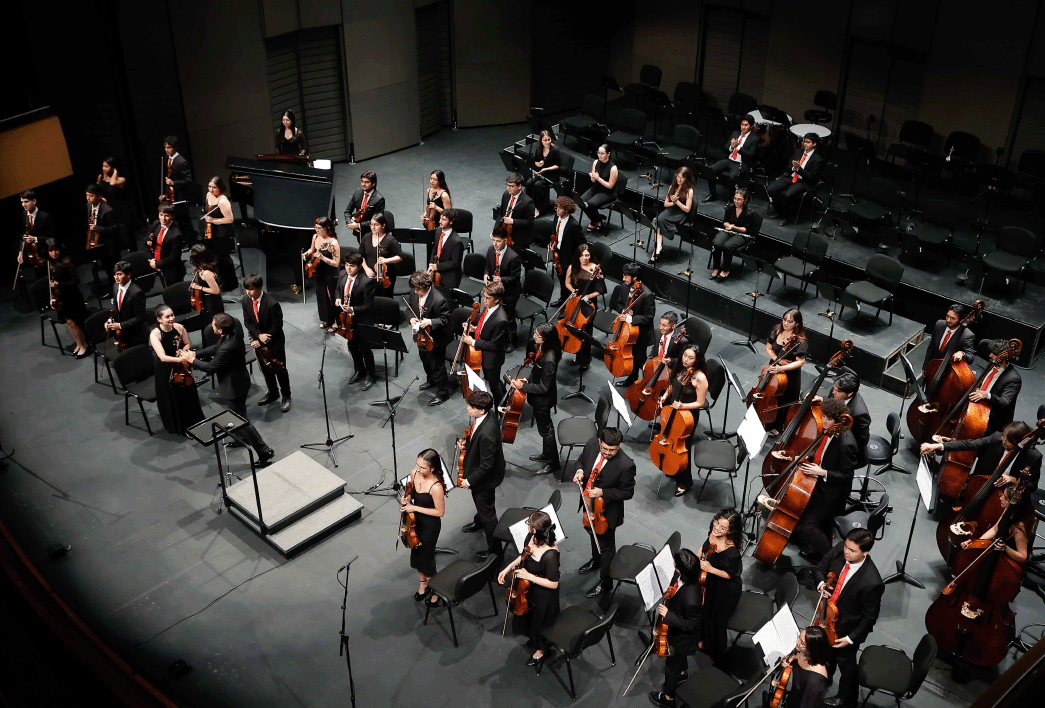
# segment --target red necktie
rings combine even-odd
[[[173,158],[174,157],[170,156],[168,158],[168,170],[170,170],[172,166]]]
[[[593,486],[594,482],[605,463],[605,459],[601,454],[599,459],[593,468],[585,487],[585,492],[589,491]]]
[[[495,252],[495,274],[499,274],[499,265],[501,256],[501,252]]]
[[[259,308],[259,302],[257,299],[253,299],[253,307],[256,320],[260,325]]]
[[[442,232],[437,249],[435,260],[438,261],[441,255],[441,251],[445,240],[447,236],[448,232]]]
[[[850,564],[846,563],[839,576],[831,596],[829,602],[836,603],[843,586],[844,581],[850,569]]]
[[[118,292],[118,311],[122,311],[122,301],[124,292],[123,288],[120,288]]]
[[[31,231],[34,227],[35,217],[31,214],[28,215],[29,219],[29,223],[30,229]]]
[[[475,338],[480,338],[481,331],[485,321],[489,312],[489,307],[485,310],[484,310],[478,322],[475,332]]]
[[[514,208],[515,196],[513,195],[510,199],[509,204],[505,216],[511,217]]]
[[[469,434],[469,439],[474,432],[477,418],[473,418],[471,422]]]
[[[804,153],[800,162],[799,168],[805,167],[804,166],[808,157],[809,153]],[[792,183],[797,183],[798,179],[798,174],[797,169],[793,176]]]
[[[97,221],[97,208],[95,205],[93,208],[92,206],[91,221],[92,225],[96,223]]]
[[[562,238],[563,232],[563,223],[565,222],[565,218],[560,218],[557,224],[556,230],[557,236],[556,247],[556,251],[561,245]]]
[[[941,343],[940,348],[940,352],[944,351],[951,336],[951,331],[948,329]]]
[[[361,205],[360,209],[360,213],[364,214],[368,203],[369,193],[364,193],[364,198]]]
[[[985,379],[979,390],[983,391],[987,391],[990,384],[998,372],[998,368],[994,367]]]
[[[354,280],[354,276],[350,276],[346,285],[345,295],[344,299],[346,304],[348,304],[350,300],[350,294]]]
[[[830,439],[831,438],[825,435],[815,453],[814,458],[814,464],[820,465],[826,447]]]
[[[742,144],[744,137],[743,133],[738,139],[737,144],[732,153],[730,159],[735,160],[738,158],[738,152]]]
[[[658,355],[659,358],[663,358],[664,356],[667,343],[668,339],[668,335],[663,335]]]
[[[161,226],[156,242],[154,254],[154,259],[158,261],[161,257],[161,247],[165,233],[167,227]]]

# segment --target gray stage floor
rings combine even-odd
[[[333,435],[355,434],[336,451],[340,467],[332,468],[322,452],[311,455],[341,477],[365,508],[361,519],[288,562],[219,507],[213,452],[160,432],[150,439],[133,409],[130,428],[123,424],[123,402],[106,386],[92,383],[91,364],[39,347],[37,316],[9,300],[0,310],[6,355],[0,374],[3,405],[0,429],[4,449],[17,448],[14,461],[0,477],[0,512],[33,561],[71,607],[159,687],[192,705],[343,706],[348,703],[348,676],[338,650],[341,591],[334,573],[352,557],[348,622],[357,695],[360,706],[564,706],[572,703],[552,672],[535,677],[520,638],[500,638],[501,616],[490,618],[489,598],[479,594],[454,613],[461,647],[453,648],[445,609],[422,627],[423,609],[411,598],[418,585],[404,549],[395,550],[399,506],[393,498],[358,494],[380,481],[390,482],[396,462],[402,476],[424,446],[447,452],[467,420],[459,395],[440,408],[424,407],[414,385],[396,419],[397,457],[381,411],[367,403],[383,397],[383,380],[365,394],[347,383],[352,364],[340,354],[327,354],[326,371]],[[337,166],[341,196],[364,169],[376,169],[390,208],[403,214],[418,210],[423,179],[431,167],[445,168],[458,204],[480,215],[500,195],[502,169],[495,152],[520,130],[503,128],[438,133],[421,146],[354,166]],[[927,591],[895,583],[886,590],[881,617],[868,641],[912,652],[923,632],[923,614],[944,583],[927,513],[916,505],[913,478],[890,471],[881,476],[895,507],[884,537],[871,554],[884,575],[902,555],[912,513],[919,522],[907,570],[929,587]],[[285,290],[276,292],[287,310],[288,363],[295,396],[291,413],[253,405],[264,390],[255,386],[249,408],[261,433],[281,457],[327,436],[317,378],[322,348],[311,297],[306,305]],[[712,514],[733,502],[726,478],[714,477],[701,500],[655,495],[662,477],[647,457],[641,426],[628,433],[625,449],[639,464],[638,484],[618,540],[660,545],[677,529],[689,548],[703,543]],[[498,508],[543,504],[557,487],[564,494],[562,605],[596,606],[582,596],[593,578],[575,573],[589,555],[571,485],[531,474],[539,441],[527,410],[515,445],[505,448],[509,471],[497,497]],[[645,626],[635,590],[625,587],[617,594],[622,606],[621,624],[612,631],[618,662],[612,668],[604,645],[590,650],[574,666],[581,706],[647,705],[644,693],[661,687],[662,665],[650,659],[628,698],[620,698],[641,647],[637,631]],[[919,694],[907,703],[918,708],[967,705],[997,673],[981,671],[966,685],[954,684],[946,664],[938,660]],[[480,538],[459,532],[474,512],[469,496],[456,490],[449,497],[440,544],[468,556],[480,548]],[[749,386],[763,359],[729,343],[738,332],[714,326],[709,355],[722,356]],[[874,419],[873,432],[883,433],[886,414],[900,407],[898,397],[870,387],[864,392]],[[1045,609],[1037,596],[1025,589],[1014,603],[1017,627],[1045,621]],[[1016,416],[1029,421],[1041,398],[1041,372],[1027,371]],[[421,371],[413,351],[389,386],[395,396]],[[748,588],[768,588],[774,578],[747,558],[743,577]],[[564,401],[554,419],[594,413],[585,401]],[[598,363],[585,378],[592,395],[606,385],[607,373]],[[188,660],[194,671],[172,683],[166,667],[177,658]],[[52,563],[44,550],[56,541],[72,544],[68,556]],[[564,365],[559,391],[576,388],[576,370]],[[207,386],[200,391],[207,414],[221,405]],[[804,590],[794,611],[809,616],[812,594]],[[735,428],[742,413],[734,397],[726,427]],[[898,462],[912,470],[916,459],[905,447]],[[247,468],[243,450],[231,458],[238,472]],[[876,695],[870,705],[889,706],[890,698]],[[717,429],[724,413],[721,402],[713,414]],[[147,406],[154,427],[160,424],[154,408]]]

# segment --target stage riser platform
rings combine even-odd
[[[286,557],[294,555],[361,517],[362,505],[350,496],[343,494],[312,513],[274,534],[265,535],[251,518],[235,506],[230,507],[229,511]]]

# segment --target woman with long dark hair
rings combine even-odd
[[[307,152],[304,133],[297,127],[294,112],[288,109],[282,114],[280,127],[276,132],[276,147],[279,154],[304,156]]]
[[[174,381],[173,372],[174,365],[182,365],[186,362],[177,355],[190,349],[190,339],[186,328],[175,320],[175,316],[170,306],[162,305],[156,309],[157,328],[150,333],[149,342],[154,354],[154,371],[158,410],[165,430],[171,434],[184,435],[187,428],[201,421],[204,417],[195,385],[178,384]]]
[[[831,655],[831,647],[824,629],[818,626],[809,626],[801,631],[797,642],[795,655],[784,659],[782,666],[791,666],[791,676],[787,689],[787,707],[792,708],[816,708],[820,705],[828,684],[828,665]],[[773,687],[778,683],[774,679]]]
[[[368,276],[378,281],[378,295],[391,297],[394,289],[396,274],[396,265],[402,261],[402,249],[400,244],[389,232],[389,226],[384,213],[375,213],[370,221],[371,233],[363,236],[361,243],[361,252],[363,256],[363,268]],[[381,286],[379,279],[379,267],[383,264],[387,264],[387,274],[389,278],[389,284],[387,288]]]
[[[547,209],[550,202],[549,198],[551,182],[557,182],[561,172],[561,153],[555,145],[552,133],[547,130],[541,130],[539,138],[539,142],[535,145],[534,152],[530,155],[529,166],[533,174],[524,181],[524,188],[534,201],[539,213]]]
[[[690,344],[673,361],[669,376],[670,386],[662,393],[660,401],[663,407],[670,406],[676,410],[695,411],[704,407],[707,401],[708,382],[705,357],[697,345]],[[674,477],[676,488],[675,497],[683,496],[693,486],[690,458],[687,456],[687,464]]]
[[[769,374],[787,373],[788,383],[778,402],[779,408],[775,420],[766,426],[769,434],[774,437],[783,429],[788,411],[788,404],[799,400],[801,389],[801,369],[804,365],[808,347],[808,341],[804,327],[802,313],[798,308],[791,308],[784,313],[779,323],[774,326],[769,335],[765,348],[766,353],[770,360]],[[788,359],[780,359],[786,344],[792,335],[798,337],[798,345]]]
[[[590,246],[586,243],[577,247],[572,261],[565,274],[565,285],[571,296],[575,294],[584,300],[578,306],[583,307],[582,314],[591,315],[582,329],[590,335],[593,329],[594,315],[598,308],[598,296],[607,292],[604,276],[598,268],[599,264]],[[591,360],[591,343],[583,342],[571,365],[579,366],[580,371],[587,371]]]
[[[530,611],[521,616],[515,616],[512,629],[528,635],[527,647],[535,650],[526,666],[536,666],[544,656],[545,644],[541,631],[552,625],[559,614],[560,553],[556,544],[556,530],[550,516],[546,512],[536,511],[527,520],[529,532],[524,543],[524,549],[529,549],[529,554],[525,561],[521,553],[498,574],[498,582],[503,585],[511,581],[511,572],[517,570],[515,578],[530,581],[528,596]]]
[[[527,399],[533,411],[534,420],[543,443],[541,454],[529,457],[532,461],[543,462],[543,466],[537,470],[535,474],[548,474],[560,470],[560,464],[554,426],[551,416],[551,410],[557,400],[556,376],[558,365],[562,355],[561,343],[554,325],[546,322],[535,327],[532,342],[527,344],[527,354],[532,354],[534,361],[531,374],[526,380],[518,378],[509,380],[511,386],[527,395]]]
[[[428,211],[433,208],[436,210],[435,224],[438,225],[440,215],[446,210],[452,208],[452,202],[443,171],[439,170],[434,170],[430,173],[429,180],[429,186],[426,190],[427,207],[420,217],[423,225]]]
[[[441,526],[441,519],[445,511],[445,491],[442,478],[442,465],[439,454],[429,447],[419,453],[410,476],[414,492],[408,497],[400,497],[401,511],[405,513],[414,513],[416,534],[421,543],[410,551],[410,567],[416,570],[421,584],[413,599],[419,602],[428,597],[430,603],[437,604],[439,600],[427,587],[427,581],[436,574],[435,553]]]
[[[227,195],[227,190],[224,180],[219,176],[213,176],[208,183],[208,190],[206,196],[206,207],[205,214],[210,212],[210,216],[204,216],[204,221],[211,226],[211,239],[232,239],[234,218],[231,203]]]
[[[340,274],[341,262],[341,253],[333,222],[328,217],[321,217],[314,220],[314,234],[309,248],[301,254],[304,261],[311,261],[314,256],[319,255],[319,261],[315,271],[316,284],[316,296],[320,327],[331,332],[335,331],[334,323],[337,313],[333,305],[333,292]]]
[[[726,508],[717,513],[711,523],[709,536],[701,548],[700,570],[707,573],[700,630],[699,648],[714,661],[721,659],[727,648],[727,624],[739,600],[742,587],[742,558],[740,549],[743,521],[739,513],[733,508]]]
[[[588,217],[590,222],[587,231],[592,232],[601,231],[603,227],[603,219],[598,210],[600,206],[607,204],[612,200],[619,172],[617,167],[611,159],[611,153],[609,145],[603,144],[597,149],[597,156],[588,175],[593,186],[582,195],[582,200],[586,205],[584,212]]]
[[[48,238],[44,243],[44,258],[49,266],[48,275],[52,298],[51,303],[55,310],[58,318],[65,322],[76,344],[73,354],[77,360],[88,356],[89,345],[84,330],[84,324],[88,313],[86,304],[79,286],[79,274],[64,245],[56,239]]]
[[[732,203],[726,206],[724,212],[722,230],[717,232],[713,242],[711,279],[728,277],[735,252],[756,235],[750,232],[754,222],[753,213],[748,206],[749,196],[747,188],[737,188]]]
[[[649,244],[646,251],[652,251],[649,261],[654,263],[659,257],[663,247],[663,241],[665,237],[674,241],[678,226],[687,219],[693,206],[695,178],[689,167],[683,165],[676,170],[670,187],[663,203],[664,208],[657,217],[657,228],[655,240],[655,244]]]
[[[203,309],[201,315],[208,324],[215,314],[224,312],[224,306],[217,271],[217,260],[209,248],[204,243],[197,243],[189,250],[189,263],[195,269],[189,285],[189,290],[201,290]]]

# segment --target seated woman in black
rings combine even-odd
[[[534,201],[539,213],[546,211],[549,206],[549,195],[551,183],[557,182],[561,173],[561,153],[554,143],[552,135],[549,130],[541,130],[540,135],[540,140],[529,160],[529,166],[535,174],[524,181],[524,188]]]
[[[598,149],[596,158],[588,175],[593,186],[582,195],[582,200],[586,205],[584,212],[588,217],[590,222],[587,228],[587,232],[602,231],[603,219],[597,208],[612,201],[618,174],[617,166],[610,159],[610,147],[604,143]]]
[[[825,630],[818,626],[810,626],[800,632],[794,655],[784,659],[783,666],[791,666],[791,675],[787,687],[787,707],[792,708],[816,708],[820,705],[829,680],[827,667],[831,654],[831,649]],[[777,685],[778,681],[774,679],[773,686]]]
[[[560,561],[559,549],[555,544],[556,536],[555,527],[547,513],[539,511],[532,513],[527,522],[529,530],[524,546],[530,552],[525,559],[522,553],[499,573],[498,582],[503,585],[512,582],[511,572],[517,569],[515,579],[529,581],[528,602],[530,606],[529,611],[513,620],[513,628],[530,636],[526,646],[535,650],[532,656],[527,662],[527,666],[536,666],[544,656],[544,642],[541,632],[553,624],[560,611],[559,597]]]
[[[728,277],[733,257],[736,251],[756,235],[749,232],[753,222],[752,212],[748,206],[748,190],[744,188],[738,188],[735,193],[732,204],[726,206],[723,218],[723,231],[718,232],[713,242],[711,279]]]
[[[687,410],[692,412],[704,407],[709,386],[706,371],[706,361],[704,355],[696,345],[690,345],[674,360],[670,373],[670,386],[664,390],[660,400],[662,407],[670,407],[676,410]],[[690,457],[687,458],[685,467],[677,472],[674,479],[676,483],[675,497],[683,496],[693,485]]]
[[[598,296],[607,292],[604,276],[598,268],[599,264],[588,244],[582,244],[577,249],[565,275],[565,285],[571,296],[575,294],[584,301],[577,305],[582,308],[581,313],[589,318],[582,329],[590,335],[593,329],[594,315],[598,308]],[[571,364],[579,367],[581,371],[587,371],[591,360],[591,343],[582,342],[580,348]]]
[[[808,342],[801,311],[796,308],[792,308],[784,313],[781,320],[771,331],[767,340],[765,351],[770,360],[769,374],[783,373],[787,374],[787,386],[778,401],[779,410],[774,421],[765,425],[769,434],[775,437],[783,429],[789,409],[788,404],[798,401],[801,393],[801,369],[804,365],[808,349]],[[798,337],[798,346],[787,359],[779,358],[785,349],[785,345],[792,335]]]
[[[420,452],[410,476],[413,487],[413,495],[401,497],[401,513],[414,513],[416,533],[420,542],[410,553],[410,566],[417,571],[420,582],[419,591],[413,595],[418,603],[431,595],[430,604],[437,604],[439,600],[427,586],[428,580],[436,574],[435,553],[441,526],[441,519],[445,511],[445,491],[442,480],[442,466],[438,452],[429,448]]]
[[[307,151],[304,134],[296,125],[295,115],[292,110],[286,110],[282,116],[280,129],[276,132],[276,144],[278,153],[288,155],[306,155]]]

